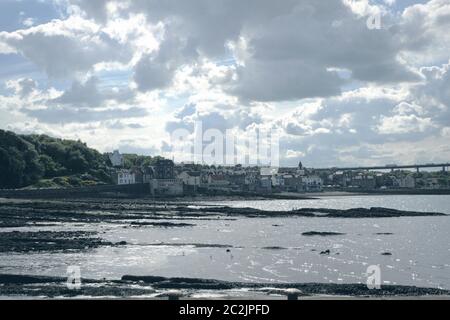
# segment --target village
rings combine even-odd
[[[235,165],[231,166],[209,165],[190,163],[177,163],[168,159],[158,159],[153,166],[137,166],[130,168],[124,168],[124,156],[116,149],[114,152],[107,154],[113,167],[111,171],[112,179],[116,185],[149,184],[151,194],[163,196],[174,196],[204,194],[219,194],[244,193],[267,194],[290,193],[316,193],[326,191],[350,191],[419,190],[446,190],[450,189],[450,183],[448,171],[434,172],[414,172],[402,170],[392,170],[388,172],[361,170],[330,170],[305,168],[300,161],[297,167],[268,167]]]
[[[108,155],[114,168],[112,172],[113,181],[118,185],[149,183],[152,195],[177,195],[203,193],[215,193],[220,194],[244,192],[260,193],[265,194],[285,191],[292,192],[322,192],[323,181],[318,175],[308,175],[301,165],[297,168],[280,168],[276,169],[264,167],[244,167],[240,165],[232,166],[210,166],[191,163],[185,163],[175,164],[172,160],[164,159],[159,159],[154,166],[136,167],[129,169],[123,168],[123,157],[117,150]]]

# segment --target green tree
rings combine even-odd
[[[43,176],[43,166],[39,161],[39,157],[33,145],[11,132],[0,130],[0,187],[5,188],[15,188],[24,186],[38,181]]]

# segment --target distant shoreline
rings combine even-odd
[[[184,201],[234,201],[257,200],[316,200],[325,197],[340,197],[363,196],[375,196],[398,195],[450,195],[450,190],[423,190],[405,191],[401,190],[379,191],[356,191],[352,192],[348,191],[329,191],[306,193],[278,193],[272,194],[250,195],[246,196],[229,194],[221,196],[213,195],[202,195],[178,197],[177,200]],[[158,200],[163,200],[163,198],[158,198]],[[172,200],[174,198],[166,198]]]
[[[153,197],[145,191],[142,185],[130,185],[118,191],[112,192],[107,189],[115,186],[101,186],[99,192],[94,188],[43,189],[23,190],[8,190],[0,189],[0,198],[9,199],[52,199],[56,200],[71,199],[105,198],[128,199],[154,199],[158,201],[187,201],[191,202],[204,201],[241,201],[250,200],[254,201],[263,200],[314,200],[327,197],[375,196],[400,195],[450,195],[450,189],[422,190],[405,190],[401,189],[379,190],[333,190],[320,192],[302,193],[286,192],[266,194],[264,193],[224,193],[223,195],[211,194],[200,194],[179,196],[173,197],[167,196]]]

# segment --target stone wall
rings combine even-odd
[[[117,197],[124,196],[144,196],[150,194],[149,184],[131,184],[129,185],[101,185],[81,187],[77,188],[55,189],[0,189],[0,197],[7,198],[56,198],[79,197],[92,197],[113,196]]]

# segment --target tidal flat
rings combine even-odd
[[[3,199],[0,203],[0,297],[100,297],[163,297],[167,290],[178,289],[188,298],[222,296],[220,297],[262,295],[272,298],[279,297],[279,289],[296,288],[310,296],[330,295],[359,296],[401,296],[448,295],[450,289],[448,236],[449,216],[437,210],[403,210],[387,206],[340,208],[320,207],[320,200],[314,208],[302,207],[272,210],[270,205],[275,200],[266,200],[266,211],[249,202],[249,206],[232,206],[227,203],[177,200],[129,199],[95,199],[25,200]],[[367,267],[373,264],[380,265],[382,270],[382,290],[368,290],[365,284]],[[67,266],[80,266],[83,286],[80,290],[70,290],[65,286]],[[433,229],[435,234],[424,239]],[[310,199],[297,202],[315,201]]]

